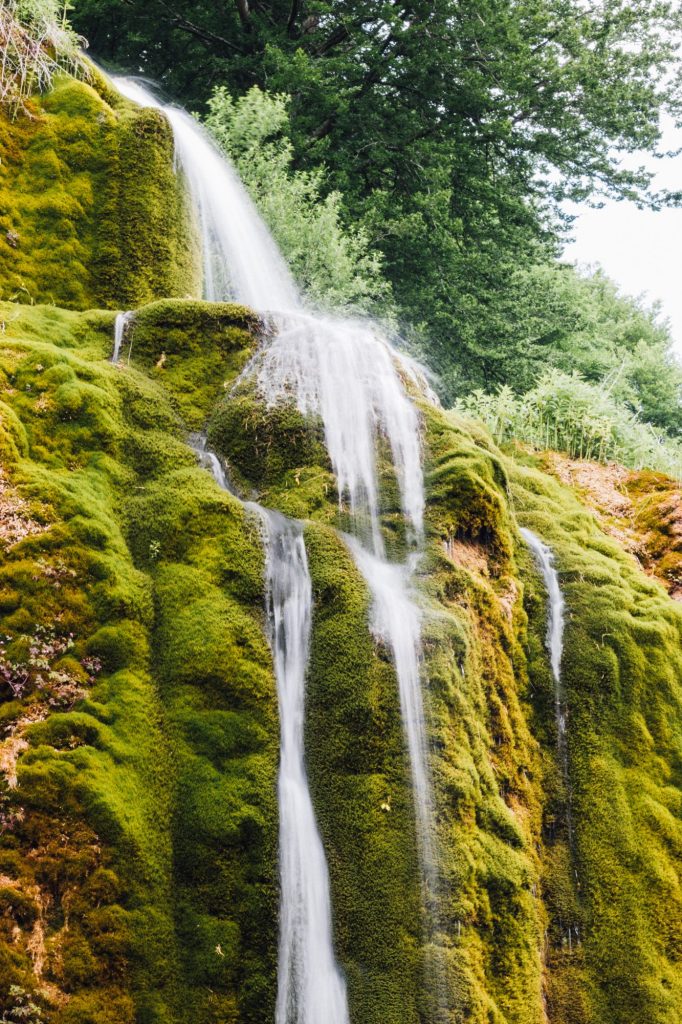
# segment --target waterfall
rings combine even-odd
[[[234,300],[245,304],[260,312],[267,310],[291,311],[303,308],[298,291],[286,264],[235,171],[197,121],[181,109],[163,104],[136,80],[116,76],[113,80],[117,89],[129,99],[141,105],[162,110],[173,128],[177,159],[183,169],[197,213],[203,253],[204,297],[210,301]]]
[[[228,480],[226,472],[221,462],[216,454],[207,447],[207,439],[205,434],[191,434],[188,440],[189,445],[196,455],[201,466],[209,471],[220,488],[234,495],[234,491]]]
[[[127,326],[133,315],[131,311],[117,313],[114,323],[114,347],[111,361],[114,365],[118,362],[122,345],[124,340]]]
[[[437,857],[433,832],[434,808],[431,780],[428,764],[425,723],[420,674],[421,632],[420,612],[409,593],[410,565],[392,564],[368,552],[355,540],[349,539],[348,543],[373,598],[373,631],[391,650],[398,681],[401,712],[410,761],[417,833],[427,901],[431,904],[435,903],[437,884]]]
[[[268,405],[294,398],[301,413],[322,416],[326,442],[336,476],[340,502],[348,497],[352,516],[369,516],[373,550],[381,554],[375,452],[380,433],[388,438],[400,489],[403,511],[417,537],[421,536],[424,503],[417,413],[408,398],[396,366],[415,384],[414,364],[396,354],[375,324],[360,320],[309,313],[283,259],[232,166],[194,119],[178,108],[164,106],[135,80],[116,78],[115,85],[129,99],[164,111],[174,130],[177,157],[186,176],[197,210],[204,254],[204,296],[210,300],[237,300],[271,317],[277,330],[274,340],[258,357],[258,383]]]
[[[304,762],[304,694],[312,616],[312,591],[301,525],[275,512],[261,509],[267,540],[266,568],[268,616],[279,700],[281,748],[278,787],[281,891],[279,973],[275,1024],[348,1024],[348,1015],[345,983],[335,962],[332,943],[331,902],[327,864],[312,805]]]
[[[274,405],[294,395],[300,413],[320,416],[324,425],[325,441],[335,475],[340,502],[347,497],[352,518],[358,523],[365,517],[369,519],[372,551],[383,556],[383,541],[380,528],[376,457],[376,448],[380,433],[388,439],[400,490],[402,511],[416,538],[422,535],[424,503],[418,417],[397,373],[390,347],[373,324],[357,320],[299,314],[280,318],[278,334],[262,355],[258,375],[259,387],[267,403]]]
[[[432,794],[420,668],[421,652],[420,613],[409,592],[413,558],[403,566],[386,561],[381,529],[377,455],[379,445],[386,441],[399,489],[408,543],[419,543],[423,536],[424,498],[418,415],[406,391],[404,381],[420,386],[414,364],[394,351],[378,326],[358,318],[319,314],[307,308],[279,251],[232,167],[196,122],[181,110],[163,106],[135,81],[115,79],[120,92],[137,102],[163,109],[175,132],[176,156],[186,176],[197,212],[204,254],[204,296],[211,300],[237,300],[253,307],[274,325],[274,337],[248,368],[268,406],[293,400],[302,414],[321,417],[326,445],[336,478],[339,503],[348,502],[355,538],[348,543],[373,597],[373,629],[393,654],[412,781],[418,848],[425,883],[428,915],[432,915],[437,865]],[[310,589],[301,527],[262,509],[268,535],[268,604],[280,704],[282,742],[279,792],[281,904],[277,1024],[333,1024],[347,1019],[345,987],[334,962],[327,868],[306,783],[303,748],[303,693],[310,624]]]
[[[566,722],[561,673],[561,664],[563,649],[564,615],[564,601],[555,564],[553,551],[531,531],[522,527],[520,532],[530,548],[544,581],[548,596],[548,620],[546,641],[554,682],[554,698],[557,735],[557,744],[565,775],[567,769],[565,745],[566,733]]]
[[[278,780],[280,879],[281,883],[279,961],[275,1024],[349,1024],[345,982],[335,962],[332,940],[331,900],[328,870],[309,790],[304,757],[305,680],[312,622],[312,588],[301,524],[250,501],[244,506],[258,515],[263,525],[266,554],[266,609],[277,688],[280,725],[280,760]],[[209,449],[204,434],[190,435],[189,442],[202,467],[209,471],[221,489],[232,492],[224,469],[216,454]]]

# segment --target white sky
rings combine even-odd
[[[625,294],[644,296],[648,303],[660,299],[662,316],[669,319],[678,354],[682,360],[682,209],[666,209],[656,212],[638,210],[633,203],[608,201],[602,209],[570,207],[570,212],[580,211],[572,231],[575,241],[566,247],[563,259],[587,265],[599,264]],[[656,172],[655,187],[682,190],[682,155],[659,159],[649,158],[638,161]],[[682,133],[671,125],[665,129],[662,149],[673,150],[682,146]]]

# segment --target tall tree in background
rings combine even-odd
[[[506,354],[496,325],[498,301],[515,269],[547,260],[556,251],[561,201],[611,195],[654,205],[679,198],[652,194],[649,173],[621,165],[623,154],[656,149],[661,111],[679,118],[682,109],[679,74],[674,73],[682,16],[677,5],[649,0],[437,0],[418,3],[280,0],[77,0],[73,24],[90,39],[93,54],[151,75],[187,105],[201,108],[217,85],[239,94],[254,84],[290,97],[291,138],[296,165],[303,170],[327,164],[326,182],[343,195],[347,220],[364,225],[374,246],[381,251],[403,315],[418,335],[429,336],[430,356],[439,368],[459,365],[459,376],[449,374],[454,391],[504,379]]]

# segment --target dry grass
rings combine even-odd
[[[2,0],[0,7],[0,104],[11,111],[13,116],[26,109],[26,101],[33,92],[48,90],[55,74],[60,70],[78,73],[85,68],[79,51],[83,42],[71,29],[66,19],[67,6],[60,7],[56,0]]]

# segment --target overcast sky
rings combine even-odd
[[[645,294],[647,301],[661,300],[663,316],[669,318],[678,353],[682,360],[682,209],[668,209],[660,212],[640,211],[633,204],[624,202],[609,202],[601,209],[582,209],[573,228],[574,242],[566,247],[564,258],[584,264],[599,264],[624,292],[633,295]],[[641,161],[656,172],[656,186],[682,190],[682,155],[674,157]],[[671,151],[682,146],[682,133],[671,126],[665,131],[663,147]]]

